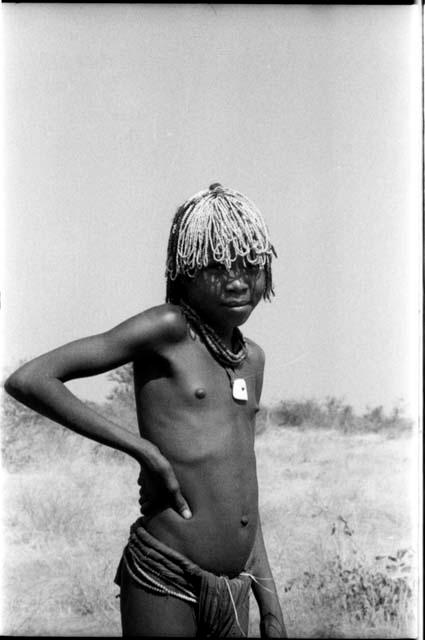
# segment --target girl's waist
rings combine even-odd
[[[183,556],[196,565],[217,575],[236,576],[244,570],[255,540],[257,525],[257,517],[253,515],[248,523],[242,522],[240,518],[231,516],[224,519],[217,516],[217,512],[203,513],[195,510],[191,519],[186,520],[169,507],[152,518],[141,517],[133,526],[131,531],[135,531],[140,527],[159,541]]]

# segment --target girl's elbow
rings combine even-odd
[[[19,376],[16,373],[9,376],[4,383],[4,388],[7,393],[11,396],[15,398],[20,394],[22,385],[21,381]]]
[[[19,369],[7,378],[4,384],[4,388],[6,392],[14,398],[21,401],[33,394],[33,382],[30,377]]]

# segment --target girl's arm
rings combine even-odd
[[[248,566],[248,570],[253,576],[252,590],[258,605],[260,614],[260,628],[261,638],[271,638],[275,637],[286,638],[287,634],[277,591],[268,560],[263,538],[260,520],[258,518],[258,525],[256,538]]]
[[[255,542],[248,563],[248,571],[253,575],[254,579],[252,585],[252,589],[259,608],[260,616],[260,632],[262,638],[287,637],[283,616],[274,580],[270,567],[264,542],[259,514],[258,514],[258,524]],[[256,396],[259,407],[263,383],[263,378],[265,362],[265,355],[263,350],[258,346],[251,343],[254,347],[253,353],[256,363]]]
[[[178,342],[185,335],[186,325],[179,311],[170,305],[161,305],[133,317],[107,332],[74,341],[38,357],[22,366],[7,379],[5,385],[6,391],[16,399],[41,414],[84,436],[128,454],[159,477],[166,489],[170,493],[174,507],[184,517],[191,517],[188,506],[181,493],[178,481],[170,464],[155,445],[126,428],[111,421],[90,408],[70,391],[64,383],[70,380],[99,374],[123,365],[170,341]]]

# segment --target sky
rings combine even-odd
[[[276,298],[257,307],[242,331],[262,345],[267,355],[262,403],[270,404],[289,399],[339,397],[359,410],[381,404],[388,410],[402,398],[409,413],[417,415],[418,392],[421,263],[420,192],[421,133],[419,9],[413,6],[142,4],[3,4],[4,218],[4,255],[2,281],[3,367],[8,372],[21,361],[80,337],[102,332],[149,307],[163,303],[165,294],[164,266],[169,227],[178,204],[216,180],[249,196],[263,212],[279,257],[273,264]],[[69,384],[79,396],[101,401],[110,387],[105,375]]]

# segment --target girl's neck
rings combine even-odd
[[[215,332],[221,340],[229,350],[234,351],[235,343],[234,345],[235,339],[234,341],[235,327],[224,327],[215,325],[209,322],[209,325]]]
[[[247,354],[245,342],[241,333],[237,327],[230,327],[216,326],[212,323],[208,323],[198,314],[196,310],[183,301],[180,302],[184,314],[194,326],[197,331],[211,352],[221,364],[232,367],[240,365],[246,357]]]
[[[231,325],[226,326],[219,322],[215,322],[213,318],[208,318],[203,315],[202,310],[198,310],[196,307],[191,305],[185,301],[181,301],[189,307],[199,316],[200,320],[211,328],[225,345],[228,349],[233,350],[235,346],[235,326]]]

